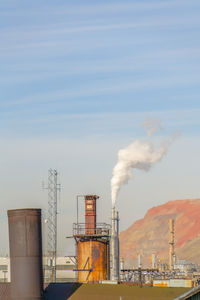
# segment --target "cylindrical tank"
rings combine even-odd
[[[43,299],[43,287],[42,264],[42,247],[41,224],[41,209],[17,209],[8,211],[9,235],[10,249],[11,271],[11,300],[39,300]]]
[[[78,241],[77,245],[78,259],[78,281],[81,282],[92,282],[104,280],[108,279],[108,257],[107,259],[108,253],[108,244],[106,241],[100,240],[91,240],[93,239],[89,240]]]

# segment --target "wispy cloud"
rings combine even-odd
[[[92,111],[99,100],[107,109],[104,98],[114,107],[116,102],[121,100],[122,94],[130,96],[145,91],[151,94],[151,100],[154,94],[159,104],[157,93],[167,89],[165,103],[173,91],[185,87],[197,91],[199,83],[198,65],[200,44],[196,38],[200,24],[197,9],[186,9],[189,5],[187,1],[182,1],[124,2],[120,2],[115,5],[110,1],[96,5],[87,2],[87,7],[79,2],[78,8],[72,5],[68,8],[74,10],[89,10],[100,14],[97,18],[88,18],[88,14],[82,14],[80,18],[75,16],[62,19],[51,18],[44,22],[40,18],[37,25],[32,20],[23,22],[19,24],[15,21],[1,30],[1,85],[3,93],[0,102],[1,108],[5,111],[17,111],[24,106],[34,110],[38,105],[42,110],[45,106],[49,110],[48,104],[58,110],[62,107],[66,112],[69,108],[73,111],[81,103],[88,101],[85,109],[89,111],[91,103]],[[113,14],[110,19],[102,11],[107,8],[109,10],[119,10],[119,14]],[[129,5],[133,13],[128,16],[121,14],[120,9],[128,10]],[[173,9],[175,4],[178,8],[181,2],[187,7],[181,11]],[[16,93],[6,89],[8,85],[15,85]],[[55,12],[64,11],[64,7],[56,5]],[[33,11],[40,13],[39,8],[33,5]],[[143,12],[143,9],[151,10],[151,13]],[[159,15],[156,8],[161,8]],[[138,9],[141,13],[133,14]],[[166,12],[165,7],[171,8]]]
[[[95,23],[91,22],[87,25],[85,25],[85,21],[78,26],[73,26],[69,23],[57,23],[46,26],[43,25],[31,27],[12,27],[1,29],[0,37],[8,40],[9,39],[17,34],[20,34],[20,38],[21,40],[26,38],[27,40],[35,38],[39,39],[51,37],[56,37],[57,39],[59,35],[68,34],[84,33],[90,32],[105,31],[124,30],[140,28],[158,27],[165,27],[178,26],[180,25],[189,27],[187,26],[199,25],[199,15],[185,13],[180,17],[174,16],[170,17],[167,15],[152,17],[147,17],[143,22],[139,17],[135,18],[134,22],[125,22],[111,23],[106,21],[102,21],[98,22],[98,19]],[[89,22],[87,20],[86,24]]]
[[[4,5],[3,7],[0,5],[1,8],[0,15],[14,15],[23,16],[25,12],[29,12],[33,15],[40,15],[44,13],[44,11],[49,15],[53,14],[54,15],[79,15],[85,14],[89,15],[98,14],[114,13],[121,12],[119,13],[128,12],[132,12],[136,11],[137,12],[151,11],[170,8],[178,7],[183,6],[188,4],[188,0],[170,0],[168,1],[150,1],[152,2],[146,1],[136,1],[128,2],[128,1],[109,3],[102,2],[102,3],[93,2],[81,4],[82,3],[70,4],[64,5],[60,4],[57,6],[48,4],[48,6],[44,4],[43,5],[41,10],[35,9],[33,6],[30,12],[30,8],[25,6],[23,10],[19,10],[15,2],[8,4],[8,6]],[[198,4],[195,0],[191,0],[192,3],[197,5]]]
[[[143,12],[146,10],[151,11],[170,8],[178,7],[183,6],[188,4],[188,0],[170,0],[168,1],[150,1],[152,2],[146,1],[134,1],[130,2],[122,1],[124,2],[104,3],[100,4],[98,3],[86,5],[82,5],[74,6],[73,5],[67,9],[66,6],[62,6],[62,7],[55,10],[55,13],[62,14],[80,14],[84,13],[88,14],[101,13],[112,13],[121,12],[121,13],[125,12],[134,11],[138,12],[142,11]],[[49,13],[53,12],[50,8]],[[193,0],[191,1],[194,2]]]
[[[134,56],[119,57],[111,59],[93,60],[93,64],[88,64],[88,61],[68,62],[67,64],[63,64],[53,61],[48,62],[44,61],[24,65],[20,64],[6,64],[6,68],[9,74],[2,74],[2,78],[0,75],[0,83],[5,84],[25,82],[33,82],[39,80],[44,80],[50,78],[58,78],[68,76],[86,74],[108,74],[114,72],[127,72],[131,71],[137,72],[157,70],[163,70],[164,67],[166,71],[182,72],[186,68],[180,63],[184,60],[185,64],[189,60],[190,63],[187,70],[195,75],[198,72],[199,66],[195,64],[191,64],[191,61],[195,62],[196,60],[200,58],[200,47],[186,48],[181,47],[173,50],[168,49],[156,51],[155,49],[149,50],[148,54],[145,52],[135,53]]]
[[[58,139],[63,136],[70,137],[75,137],[79,136],[82,138],[90,136],[103,136],[105,139],[112,135],[124,136],[125,137],[130,136],[133,130],[141,135],[145,136],[145,132],[140,129],[140,125],[146,116],[150,116],[155,118],[159,118],[164,126],[167,130],[162,132],[162,135],[168,134],[168,131],[179,130],[183,131],[185,136],[190,132],[190,136],[198,134],[198,130],[194,130],[200,125],[199,113],[200,115],[200,109],[196,109],[186,109],[164,110],[152,110],[133,112],[114,112],[110,113],[106,112],[101,113],[95,112],[91,114],[87,113],[61,113],[49,114],[46,116],[36,116],[20,118],[12,120],[12,124],[19,129],[20,134],[15,136],[16,140],[19,135],[25,136],[29,135],[29,129],[35,127],[35,134],[33,131],[32,136],[44,136],[46,132],[46,135],[54,136],[58,138]],[[10,130],[1,128],[0,131],[2,139],[6,135],[10,136]],[[57,130],[59,130],[59,134],[57,134]],[[50,131],[47,131],[47,126]],[[39,129],[40,134],[37,133]],[[55,128],[56,132],[54,132]]]
[[[58,106],[59,101],[66,101],[78,98],[84,99],[84,97],[91,96],[103,95],[107,94],[107,95],[111,94],[115,95],[121,92],[133,91],[143,89],[145,88],[150,90],[155,89],[171,87],[190,85],[195,85],[200,83],[199,77],[192,73],[193,77],[190,76],[190,74],[185,74],[180,77],[175,76],[165,77],[144,78],[139,80],[133,78],[131,81],[126,82],[124,81],[108,82],[103,81],[99,86],[96,81],[96,86],[79,87],[79,91],[75,88],[70,90],[60,90],[38,94],[34,96],[30,96],[24,97],[20,99],[14,100],[10,100],[6,102],[2,102],[1,106],[7,107],[15,105],[20,105],[30,103],[45,103],[56,102]]]

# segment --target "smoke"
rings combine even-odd
[[[163,130],[163,127],[161,125],[161,121],[158,119],[153,118],[149,117],[146,117],[145,121],[143,122],[142,126],[146,131],[147,136],[150,137],[158,131],[161,130]]]
[[[136,140],[132,143],[123,149],[119,150],[118,155],[118,160],[113,170],[111,182],[111,188],[112,206],[115,206],[116,199],[119,191],[122,185],[126,184],[132,176],[132,169],[139,169],[148,172],[154,164],[162,160],[162,159],[168,151],[169,148],[172,143],[180,134],[174,134],[160,143],[160,145],[156,147],[151,140],[146,141],[140,140]],[[161,123],[149,122],[147,127],[147,135],[150,136],[154,132],[162,128],[157,125]]]

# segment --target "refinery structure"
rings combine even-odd
[[[41,209],[17,209],[8,211],[10,256],[0,258],[0,267],[1,271],[0,280],[1,282],[0,293],[2,288],[7,287],[9,296],[1,299],[7,300],[44,299],[44,288],[48,289],[51,284],[68,283],[80,284],[121,285],[130,285],[142,287],[154,287],[193,288],[198,285],[200,278],[200,270],[199,266],[177,258],[175,249],[175,220],[171,218],[168,220],[169,242],[166,246],[169,250],[168,262],[163,262],[157,257],[156,253],[152,253],[151,258],[151,265],[148,269],[143,267],[142,256],[142,249],[138,256],[138,265],[131,268],[127,266],[125,259],[120,256],[119,229],[119,213],[113,205],[111,209],[110,220],[110,224],[98,222],[98,212],[97,208],[98,204],[101,200],[98,195],[90,194],[77,196],[77,210],[76,221],[73,225],[71,238],[75,240],[75,254],[60,258],[57,254],[57,200],[60,187],[57,176],[57,171],[50,168],[48,178],[48,235],[48,250],[46,254],[43,253],[42,246]],[[84,211],[79,211],[79,200],[83,201],[84,205]],[[79,214],[84,215],[84,222],[79,222]]]
[[[100,198],[96,195],[84,195],[85,207],[85,223],[75,223],[73,229],[73,236],[76,242],[77,266],[78,282],[96,282],[109,279],[110,269],[109,252],[110,254],[110,228],[108,224],[102,223],[97,223],[96,206],[97,199]]]

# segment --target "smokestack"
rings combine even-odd
[[[9,210],[8,212],[9,233],[10,251],[11,277],[11,300],[25,300],[29,299],[34,300],[43,300],[43,285],[42,262],[42,246],[41,223],[41,209],[17,209],[15,210]]]
[[[138,254],[138,268],[141,268],[142,266],[142,255],[140,254]]]
[[[86,195],[84,196],[85,200],[85,234],[92,234],[92,235],[96,233],[96,201],[99,197],[96,195]]]
[[[153,254],[151,256],[152,265],[152,269],[155,269],[156,267],[156,256],[157,255]]]
[[[120,270],[124,270],[124,258],[122,256],[120,259]]]
[[[112,207],[112,217],[111,242],[110,252],[111,254],[111,265],[110,263],[111,269],[110,273],[111,277],[111,280],[114,281],[118,281],[119,279],[119,236],[118,238],[119,232],[119,215],[117,211],[117,216],[116,218],[115,211],[115,207]]]
[[[117,225],[117,240],[116,238],[117,244],[117,256],[116,260],[117,264],[117,275],[119,281],[120,275],[120,254],[119,239],[119,219],[120,221],[119,217],[119,213],[117,210],[117,219],[116,217]]]
[[[124,269],[124,259],[122,256],[120,259],[120,278],[123,282],[125,278],[125,275],[123,271]]]
[[[169,221],[169,269],[172,270],[174,269],[175,259],[174,241],[174,221],[175,220],[171,219]]]
[[[151,268],[154,269],[156,268],[156,256],[153,252],[151,255]]]

